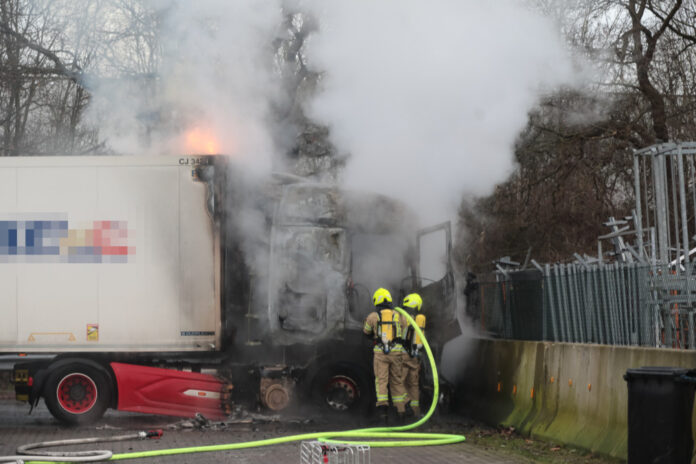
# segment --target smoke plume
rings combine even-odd
[[[144,7],[111,11],[103,28],[112,28],[102,41],[101,61],[94,69],[103,78],[92,80],[90,118],[112,149],[125,153],[177,153],[194,150],[227,153],[258,171],[278,169],[289,147],[280,145],[295,128],[279,127],[272,111],[285,96],[273,43],[284,38],[284,14],[297,10],[318,24],[301,53],[309,68],[321,74],[318,91],[304,102],[307,114],[318,123],[329,126],[331,141],[349,159],[342,177],[347,187],[368,189],[398,197],[416,209],[426,224],[453,217],[462,194],[486,195],[513,170],[513,143],[527,120],[527,113],[542,94],[577,82],[577,74],[556,24],[518,0],[483,2],[472,0],[392,0],[378,1],[298,0],[251,2],[159,0]],[[147,82],[122,76],[151,76]]]
[[[231,2],[223,0],[190,1],[159,0],[138,8],[110,11],[114,30],[128,39],[115,44],[124,50],[113,59],[119,62],[119,79],[97,79],[92,84],[93,102],[89,116],[111,148],[120,153],[226,153],[256,171],[270,171],[276,151],[270,114],[272,104],[281,85],[273,69],[273,42],[282,23],[282,12],[278,2]],[[142,77],[136,80],[124,76],[124,68]],[[144,30],[136,29],[145,22]]]
[[[574,82],[574,69],[559,32],[551,21],[534,12],[518,1],[439,0],[435,1],[397,0],[376,2],[361,0],[349,2],[318,0],[310,4],[321,26],[305,50],[310,64],[323,74],[319,94],[308,105],[309,112],[315,118],[329,125],[335,146],[351,155],[345,174],[346,183],[357,188],[366,188],[399,197],[414,207],[426,223],[451,218],[463,193],[487,195],[495,184],[504,180],[513,170],[513,143],[527,120],[527,114],[542,92]]]
[[[513,146],[531,108],[544,93],[578,82],[577,72],[556,24],[519,0],[480,1],[474,0],[380,0],[284,0],[253,2],[159,0],[134,12],[128,9],[111,12],[109,24],[124,37],[140,37],[140,41],[110,42],[111,63],[128,56],[130,60],[116,67],[101,65],[116,74],[125,69],[153,78],[146,83],[120,78],[93,81],[91,115],[111,148],[124,153],[178,153],[188,151],[229,153],[244,167],[258,171],[280,169],[289,147],[281,144],[295,128],[280,127],[273,111],[286,96],[274,43],[287,37],[284,22],[288,13],[298,12],[318,25],[299,53],[309,68],[320,74],[317,91],[306,93],[305,111],[313,121],[327,126],[334,146],[348,160],[341,180],[350,189],[374,191],[401,199],[416,211],[423,226],[453,218],[463,194],[486,195],[514,169]]]

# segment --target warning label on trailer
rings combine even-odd
[[[98,324],[87,324],[87,332],[86,330],[87,337],[87,341],[98,341],[99,337],[99,331]]]

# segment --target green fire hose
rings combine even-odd
[[[433,376],[434,388],[432,401],[428,411],[421,419],[411,424],[393,427],[378,427],[366,428],[343,431],[307,433],[275,438],[236,443],[200,446],[115,454],[108,460],[120,460],[195,453],[243,449],[274,445],[303,440],[314,440],[330,443],[339,443],[357,445],[367,445],[371,447],[397,447],[442,445],[463,442],[466,438],[462,435],[435,433],[424,433],[406,432],[418,427],[428,421],[436,409],[439,395],[439,381],[435,361],[427,340],[413,318],[401,308],[395,308],[401,315],[405,317],[421,338],[431,366]],[[31,461],[35,462],[51,462],[49,461]]]

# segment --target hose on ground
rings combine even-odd
[[[409,322],[421,339],[431,367],[433,380],[433,395],[430,407],[426,414],[419,420],[407,425],[392,427],[378,427],[364,428],[345,431],[316,432],[247,442],[177,448],[114,454],[108,460],[121,460],[206,452],[223,451],[253,448],[304,440],[315,440],[331,444],[339,443],[351,445],[366,445],[372,447],[402,447],[442,445],[459,443],[465,440],[464,435],[436,433],[422,433],[406,432],[418,427],[428,421],[436,409],[439,396],[439,381],[436,364],[432,352],[425,336],[414,320],[406,311],[397,307],[396,310]],[[47,462],[59,462],[53,459],[40,458]]]
[[[66,451],[35,451],[40,448],[108,442],[114,442],[148,438],[153,438],[161,436],[161,431],[141,431],[128,434],[106,437],[96,437],[77,439],[71,439],[41,442],[23,445],[17,448],[17,455],[11,456],[0,456],[0,464],[22,464],[26,462],[42,461],[55,462],[96,462],[108,460],[112,457],[113,452],[108,450]]]

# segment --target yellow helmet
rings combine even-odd
[[[389,291],[383,288],[379,288],[374,292],[373,297],[373,304],[376,306],[386,301],[386,302],[391,303],[392,299],[391,295]]]
[[[403,306],[405,306],[416,310],[417,311],[421,310],[422,303],[422,299],[419,294],[413,293],[406,296],[403,301]]]

